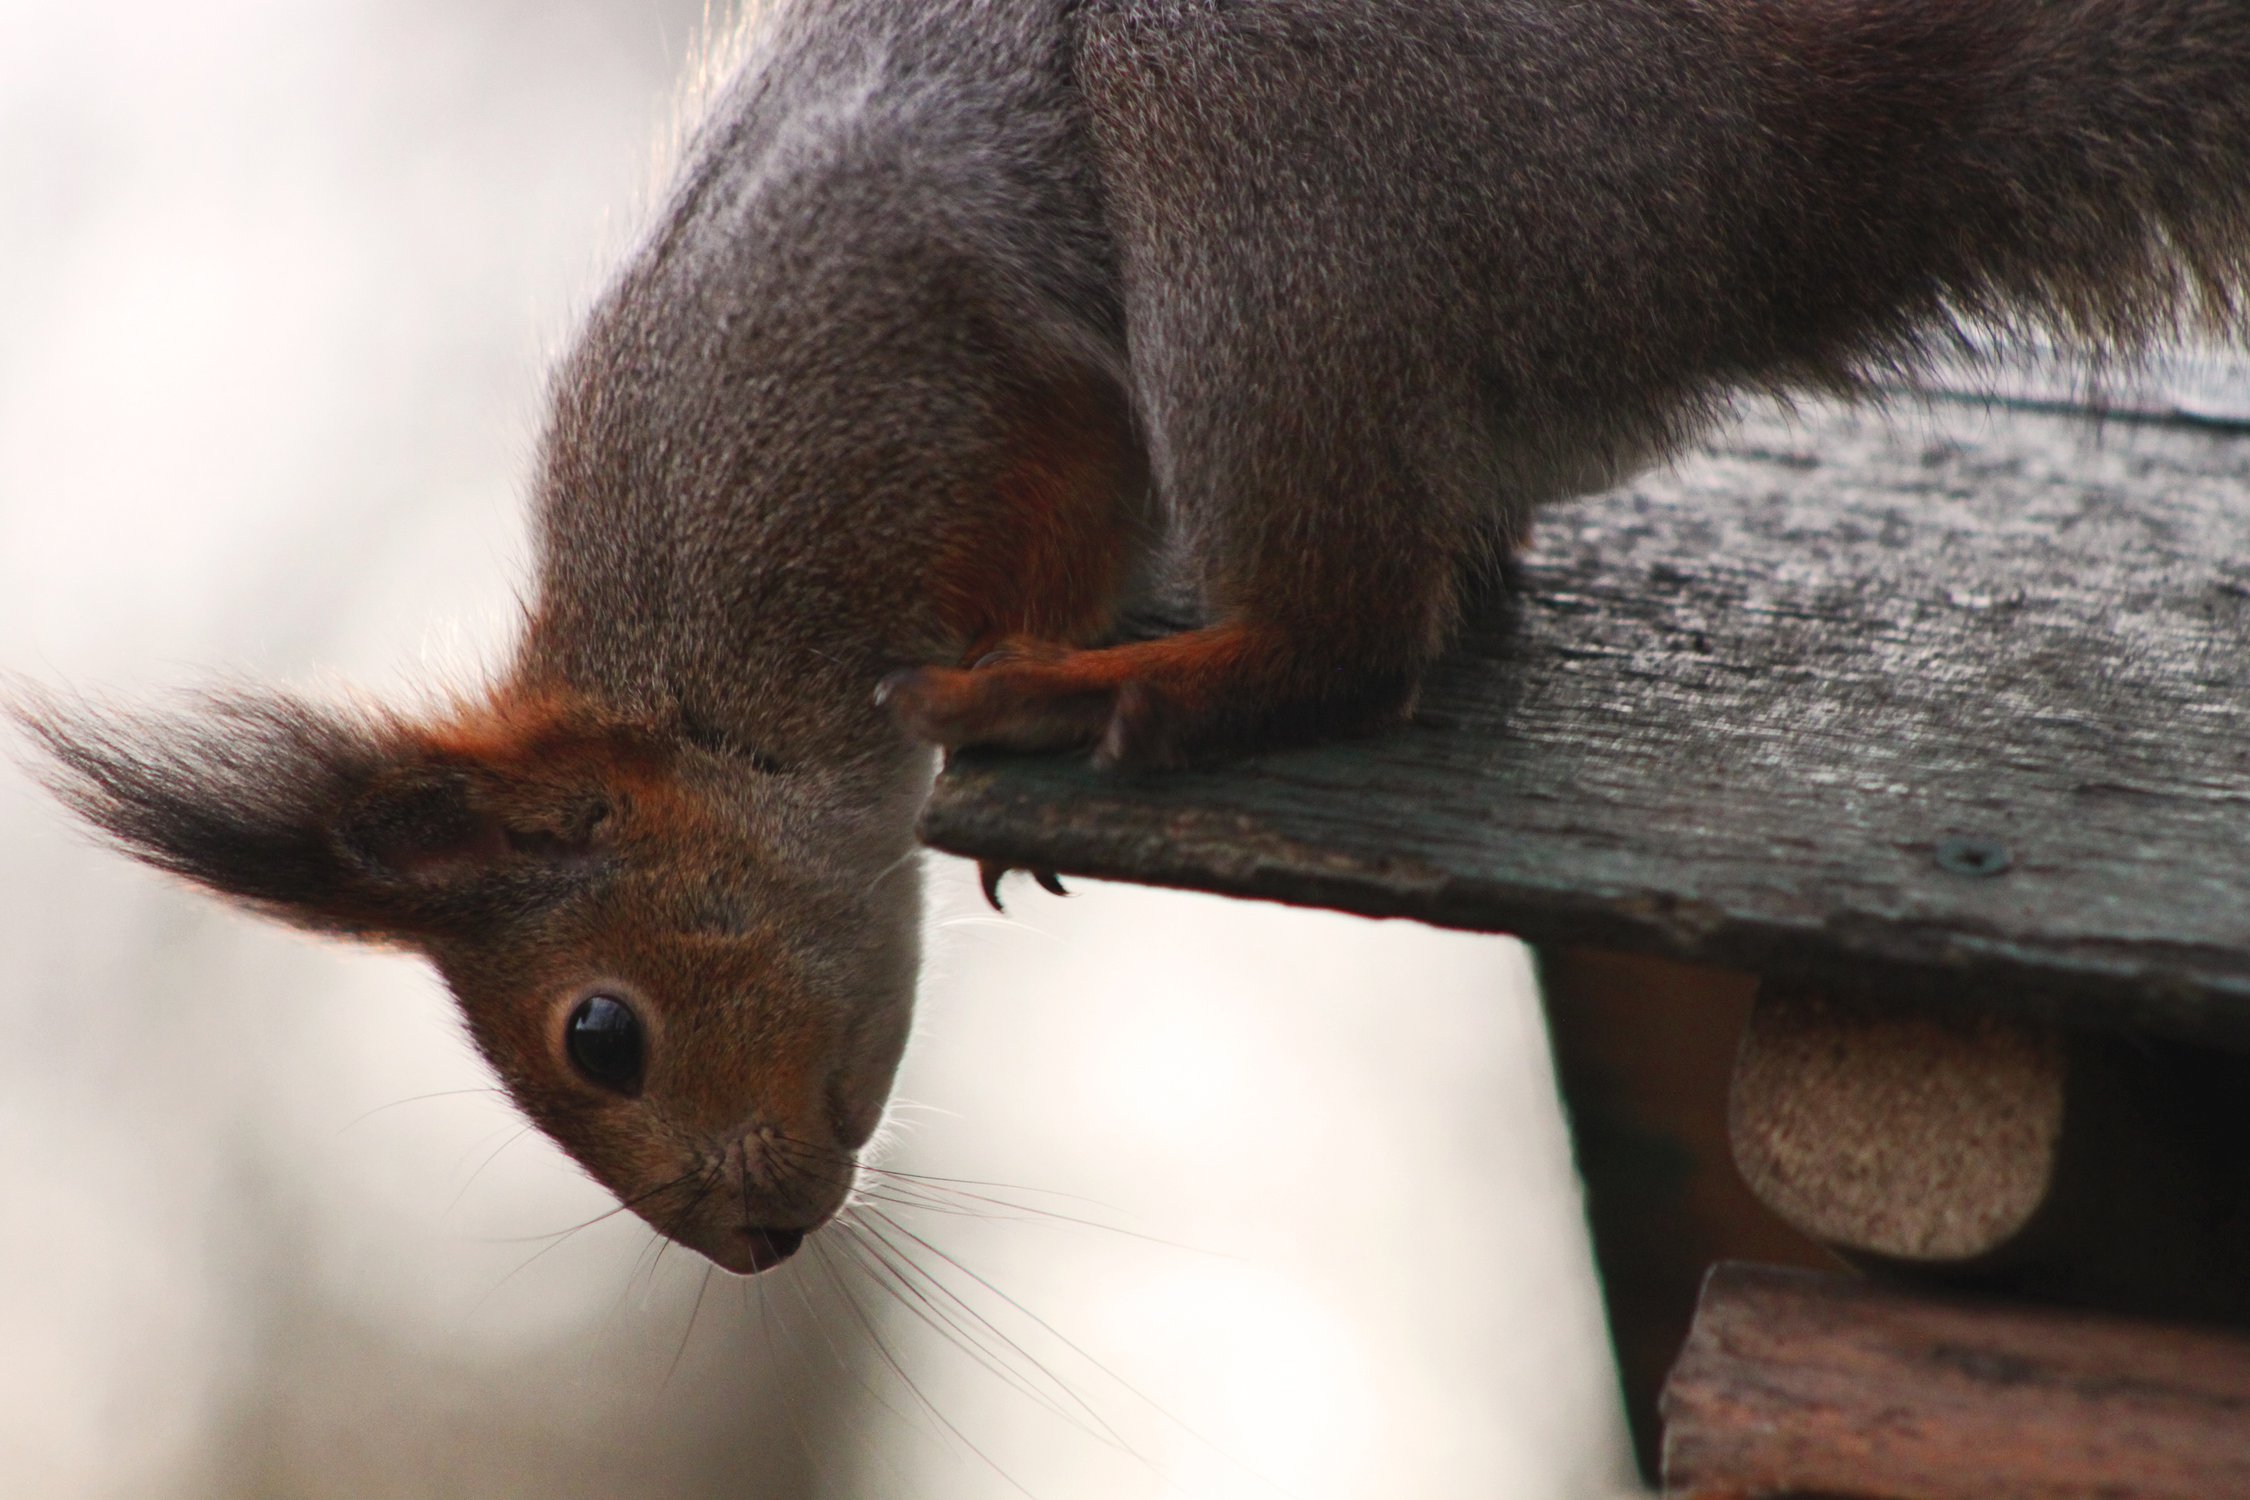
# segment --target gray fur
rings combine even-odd
[[[293,921],[416,945],[446,972],[478,1039],[525,1110],[656,1226],[739,1270],[839,1209],[903,1047],[917,955],[913,821],[932,769],[926,742],[1096,746],[1105,759],[1161,762],[1394,718],[1455,620],[1464,579],[1508,545],[1536,505],[1613,480],[1693,439],[1741,392],[1853,391],[1956,343],[1967,320],[2037,329],[2115,357],[2189,329],[2240,336],[2250,275],[2250,2],[2223,0],[777,0],[688,150],[678,183],[558,371],[535,489],[540,560],[527,631],[488,699],[425,722],[329,715],[284,698],[229,698],[186,725],[26,710],[67,799],[143,858]],[[624,1099],[572,1074],[559,1028],[579,997],[600,993],[638,1006],[651,1036],[646,1094]],[[1212,626],[1153,644],[1100,649],[1135,591],[1168,581],[1190,589]]]

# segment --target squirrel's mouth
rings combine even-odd
[[[708,1253],[710,1258],[725,1269],[738,1275],[753,1275],[769,1270],[790,1258],[802,1247],[807,1234],[804,1230],[769,1228],[745,1228],[732,1231],[727,1235],[725,1244]]]

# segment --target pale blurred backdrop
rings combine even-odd
[[[887,1166],[989,1184],[899,1219],[911,1290],[887,1290],[840,1241],[749,1284],[715,1274],[620,1214],[563,1235],[612,1206],[491,1093],[432,977],[410,961],[322,945],[233,916],[93,848],[8,767],[0,785],[0,1495],[20,1500],[465,1496],[987,1497],[1578,1497],[1623,1493],[1627,1463],[1570,1164],[1522,953],[1507,942],[1175,894],[1091,885],[1065,903],[1022,885],[1006,922],[986,915],[962,866],[935,860],[934,955]],[[704,19],[695,0],[124,0],[91,6],[0,0],[0,671],[143,696],[228,671],[384,688],[497,657],[526,553],[519,509],[544,365],[632,225]]]

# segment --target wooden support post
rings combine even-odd
[[[1730,1264],[1714,1270],[1701,1301],[1692,1335],[1665,1393],[1665,1494],[1669,1500],[1755,1500],[1782,1496],[1858,1500],[2210,1500],[2250,1495],[2250,1340],[2204,1329],[2027,1306],[1929,1297],[1856,1279]]]
[[[1870,1269],[2148,1314],[2250,1320],[2250,1058],[2110,1034],[2067,1032],[2035,1022],[1957,1007],[1852,1001],[1770,986],[1759,998],[1744,1036],[1731,1094],[1730,1133],[1742,1174],[1766,1205],[1801,1230]]]
[[[1756,981],[1725,970],[1588,949],[1543,948],[1537,954],[1551,1047],[1586,1200],[1586,1209],[1628,1420],[1645,1477],[1654,1483],[1659,1436],[1657,1395],[1689,1329],[1699,1287],[1712,1261],[1729,1257],[1832,1267],[1835,1260],[1759,1204],[1730,1165],[1727,1136],[1727,1086],[1741,1032],[1751,1010]]]

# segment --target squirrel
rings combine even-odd
[[[513,657],[478,694],[419,712],[326,707],[278,690],[219,693],[176,715],[73,707],[47,696],[18,706],[57,794],[130,853],[267,915],[424,954],[450,983],[474,1039],[524,1112],[657,1231],[742,1274],[777,1265],[846,1205],[902,1053],[917,979],[921,895],[914,825],[942,748],[1084,749],[1103,765],[1160,767],[1398,722],[1464,606],[1544,502],[1602,487],[1677,452],[1746,393],[1864,392],[1993,324],[2120,356],[2190,331],[2241,336],[2250,277],[2250,0],[774,0],[689,146],[669,195],[556,369],[533,483],[537,576]],[[1166,588],[1192,593],[1205,623],[1157,639],[1118,641],[1120,614]]]

